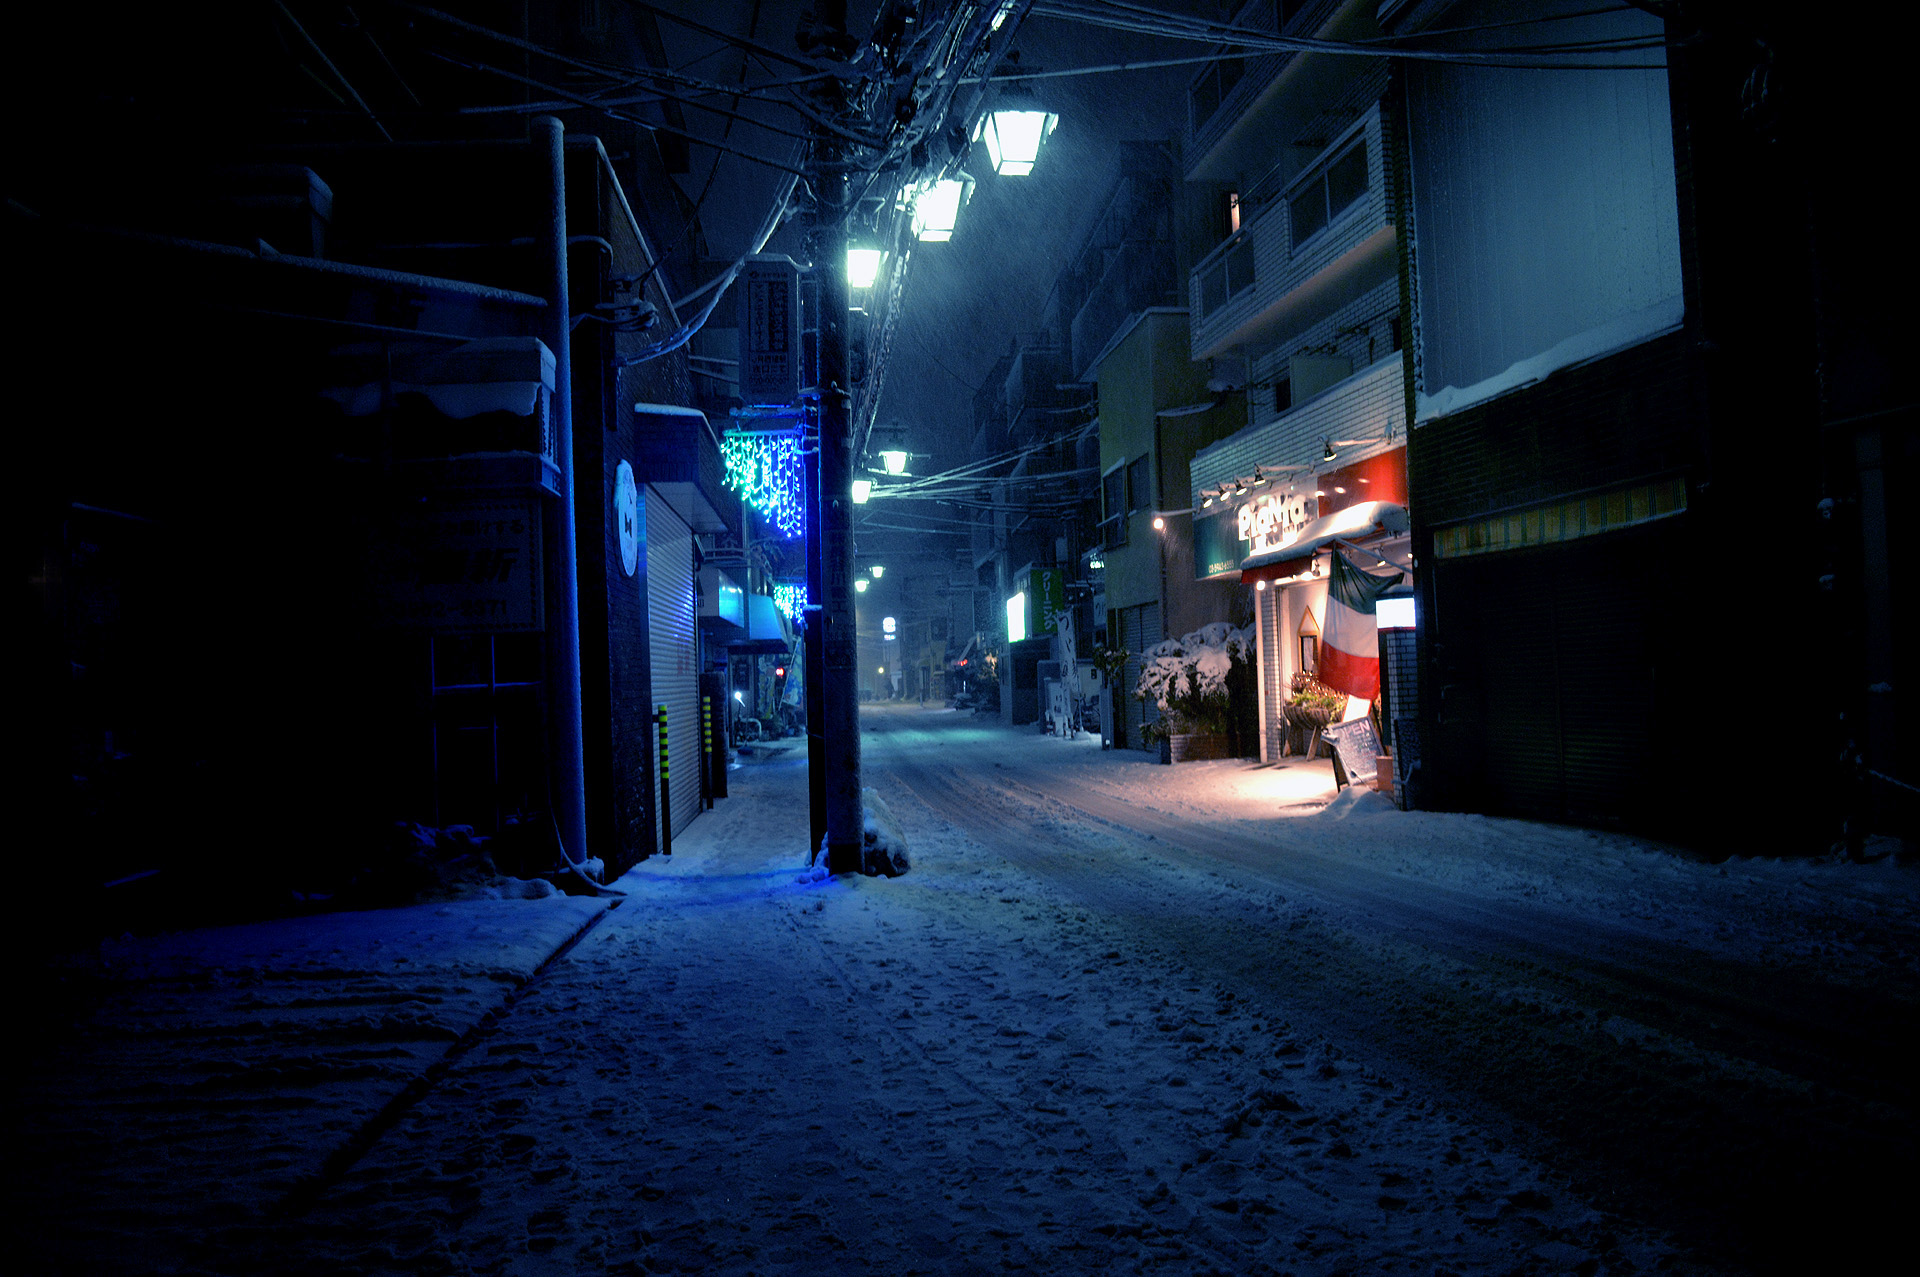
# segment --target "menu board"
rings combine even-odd
[[[1370,717],[1364,715],[1355,719],[1328,726],[1321,735],[1333,746],[1350,784],[1373,779],[1377,771],[1377,759],[1383,752]]]

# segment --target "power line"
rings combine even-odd
[[[1109,29],[1224,46],[1235,46],[1267,52],[1313,52],[1529,69],[1622,70],[1665,70],[1665,62],[1648,64],[1612,62],[1578,63],[1562,60],[1549,53],[1508,52],[1499,50],[1436,50],[1407,47],[1395,41],[1405,37],[1388,37],[1381,43],[1363,43],[1284,35],[1273,32],[1203,22],[1116,0],[1104,0],[1104,11],[1068,0],[1035,0],[1033,13]],[[1567,53],[1608,53],[1664,48],[1663,36],[1623,37],[1584,42],[1569,42],[1559,49]]]

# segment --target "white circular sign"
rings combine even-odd
[[[617,522],[622,562],[626,575],[633,575],[637,571],[639,548],[639,496],[634,475],[629,463],[623,460],[618,464],[614,498],[614,516]]]

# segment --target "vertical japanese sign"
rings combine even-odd
[[[1027,597],[1027,630],[1030,637],[1051,636],[1057,628],[1060,618],[1067,610],[1064,572],[1057,568],[1034,568],[1017,575],[1015,585]]]
[[[503,499],[460,502],[416,513],[393,522],[375,581],[385,619],[398,627],[440,633],[501,633],[537,631],[543,629],[541,520],[538,499]]]
[[[748,259],[738,278],[741,316],[739,379],[740,397],[747,406],[787,406],[799,401],[801,357],[798,266],[787,257],[776,255],[756,255]]]

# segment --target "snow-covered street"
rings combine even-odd
[[[766,751],[734,773],[731,796],[619,883],[626,900],[481,900],[112,943],[63,975],[88,991],[68,1025],[30,1042],[11,1160],[33,1269],[84,1272],[984,1272],[1453,1273],[1804,1270],[1854,1271],[1894,1229],[1911,1184],[1915,1097],[1901,1056],[1919,997],[1920,894],[1911,867],[1737,857],[1720,865],[1630,838],[1477,817],[1400,813],[1372,794],[1334,794],[1326,764],[1152,763],[1143,755],[1037,736],[939,708],[868,707],[864,774],[904,826],[914,867],[901,879],[819,879],[805,872],[805,748]]]

